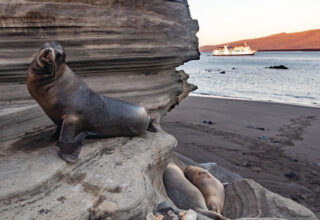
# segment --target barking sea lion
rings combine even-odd
[[[57,126],[56,132],[53,136],[58,140],[57,145],[59,148],[59,156],[67,162],[75,162],[78,158],[80,152],[82,140],[88,136],[104,137],[127,136],[137,136],[143,134],[147,128],[151,131],[155,132],[156,128],[151,124],[150,119],[144,107],[132,104],[119,100],[110,98],[97,94],[92,90],[81,80],[77,76],[68,66],[65,62],[66,54],[62,46],[58,43],[54,42],[44,44],[30,65],[27,75],[27,87],[32,97],[37,101],[44,111]]]

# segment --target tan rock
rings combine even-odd
[[[121,219],[144,219],[147,213],[151,213],[155,206],[166,199],[161,191],[163,187],[162,182],[162,174],[173,150],[176,145],[176,140],[164,132],[159,132],[155,134],[147,132],[143,137],[129,138],[114,138],[97,141],[90,141],[84,147],[79,161],[74,165],[68,165],[56,155],[53,145],[28,152],[20,152],[0,159],[0,219],[37,219],[75,219],[79,220],[86,219]]]
[[[308,220],[318,220],[314,213],[308,209],[290,199],[281,196],[266,189],[254,181],[247,179],[236,181],[227,186],[225,191],[226,195],[225,205],[224,206],[223,215],[232,219],[239,219],[246,220],[251,218],[252,220],[265,219],[273,219]]]

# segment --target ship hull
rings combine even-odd
[[[256,54],[254,53],[250,54],[213,54],[213,56],[252,56]]]
[[[213,56],[250,56],[255,55],[256,51],[257,52],[256,50],[252,50],[245,42],[244,45],[245,46],[239,46],[231,48],[232,47],[224,46],[223,48],[217,49],[213,51]]]

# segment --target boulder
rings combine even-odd
[[[254,220],[263,219],[276,219],[299,220],[318,220],[314,213],[308,209],[290,199],[281,196],[266,189],[259,184],[254,181],[249,179],[244,179],[233,182],[227,185],[226,190],[226,198],[223,212],[224,216],[234,219],[248,220],[250,219]]]
[[[273,66],[267,67],[265,68],[274,69],[283,69],[284,70],[289,69],[289,68],[283,65],[279,65],[277,66]]]
[[[73,219],[77,220],[100,219],[143,219],[160,203],[166,200],[162,180],[163,172],[176,145],[176,140],[164,132],[160,131],[155,134],[147,132],[143,137],[129,138],[111,138],[98,141],[87,140],[81,152],[80,159],[76,164],[72,165],[67,164],[57,156],[55,148],[51,145],[27,151],[21,150],[11,155],[1,158],[0,163],[0,219]]]
[[[209,162],[207,163],[200,163],[199,166],[203,168],[208,170],[211,174],[223,183],[231,183],[238,180],[241,180],[242,178],[239,174],[232,172],[229,170],[215,163]]]

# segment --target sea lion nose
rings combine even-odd
[[[51,51],[51,49],[47,48],[46,50],[45,48],[44,54],[45,56],[49,54]]]

